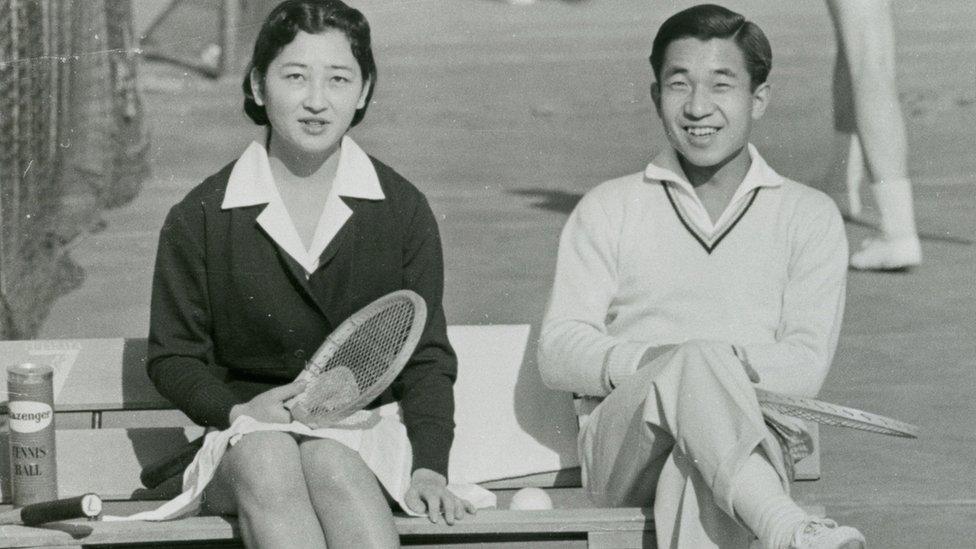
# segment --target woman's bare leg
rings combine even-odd
[[[335,441],[326,439],[304,439],[300,444],[301,460],[312,505],[322,526],[329,546],[335,548],[384,548],[399,547],[399,541],[389,504],[384,496],[376,478],[357,452]]]
[[[246,435],[226,453],[205,493],[205,503],[208,512],[238,515],[243,541],[247,547],[304,548],[323,548],[326,544],[321,525],[312,505],[306,485],[298,443],[291,435],[279,432],[254,432]]]

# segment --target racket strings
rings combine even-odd
[[[320,415],[343,409],[349,404],[356,401],[373,387],[383,380],[391,365],[399,356],[410,336],[415,316],[415,306],[410,300],[395,300],[364,320],[336,350],[321,368],[321,374],[306,391],[305,405],[311,414]]]

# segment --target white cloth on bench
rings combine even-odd
[[[200,510],[203,492],[213,476],[220,461],[228,449],[249,433],[260,431],[273,431],[290,432],[309,437],[333,439],[360,453],[383,487],[409,515],[422,516],[405,505],[404,496],[409,486],[412,463],[412,452],[405,428],[397,415],[391,415],[397,408],[385,406],[374,410],[357,412],[341,425],[327,428],[312,429],[301,423],[279,424],[263,423],[246,416],[241,416],[226,430],[209,432],[204,439],[204,443],[183,475],[183,492],[156,509],[124,517],[106,516],[103,520],[135,520],[158,521],[176,519],[197,514]],[[480,508],[496,506],[495,495],[482,487],[470,485],[450,485],[449,489],[460,497],[467,499]]]

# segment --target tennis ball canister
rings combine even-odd
[[[11,488],[13,504],[18,507],[34,503],[57,499],[56,459],[55,450],[55,426],[53,404],[53,369],[49,366],[26,363],[8,367],[7,372],[9,403],[9,439]]]

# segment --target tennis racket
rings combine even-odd
[[[188,443],[176,454],[166,456],[162,459],[149,464],[140,472],[140,480],[146,488],[154,489],[169,479],[182,474],[193,461],[198,451],[202,448],[205,436],[200,437]]]
[[[23,507],[0,513],[0,525],[11,524],[20,524],[26,526],[31,526],[40,524],[77,518],[85,518],[94,519],[98,517],[102,509],[102,501],[98,495],[91,493],[76,497],[30,504]]]
[[[761,407],[775,410],[783,414],[827,425],[851,428],[886,435],[909,438],[918,438],[918,430],[916,426],[887,417],[809,398],[786,395],[756,388],[756,393]]]
[[[296,380],[307,382],[304,392],[285,403],[294,418],[312,428],[326,427],[340,422],[378,397],[393,381],[411,357],[426,324],[426,304],[419,295],[409,290],[399,290],[383,296],[356,312],[331,333],[308,362]]]
[[[377,398],[394,380],[412,356],[426,323],[427,312],[424,300],[412,290],[399,290],[385,295],[367,305],[348,318],[333,331],[320,346],[296,379],[307,382],[305,390],[285,404],[295,419],[314,429],[339,424]],[[190,443],[177,454],[149,465],[140,473],[140,479],[147,488],[155,488],[170,478],[182,473],[192,462],[203,441],[203,437]]]

